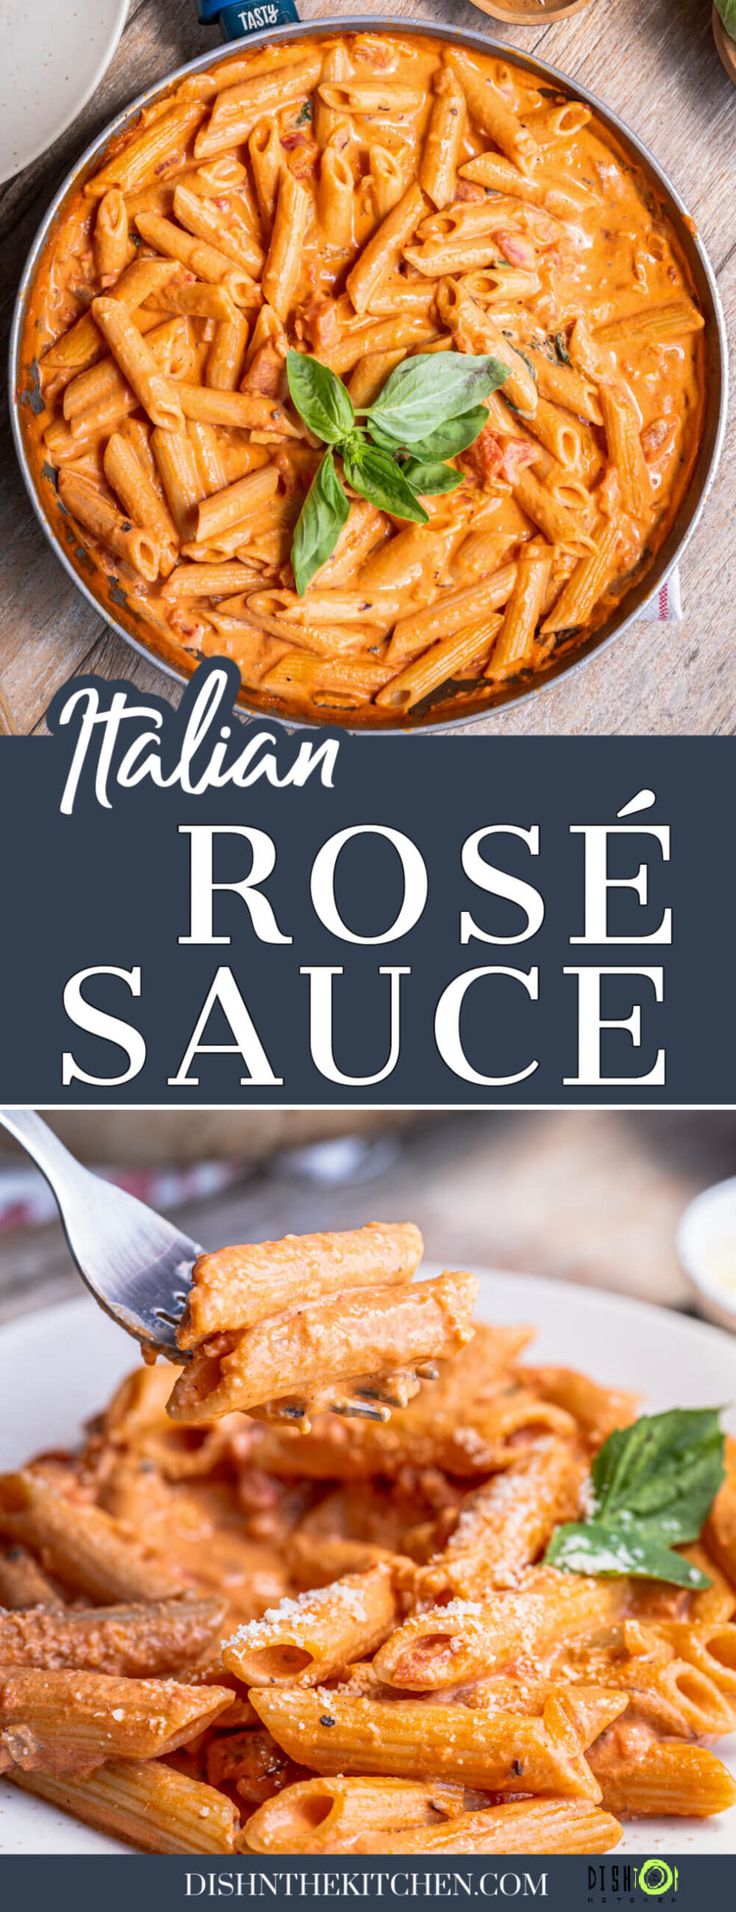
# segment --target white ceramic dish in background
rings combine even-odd
[[[678,1253],[685,1273],[694,1288],[700,1309],[721,1326],[736,1332],[736,1178],[730,1178],[701,1192],[688,1206],[679,1225],[677,1240]]]
[[[715,1329],[643,1303],[538,1278],[481,1270],[480,1318],[501,1322],[528,1321],[538,1326],[535,1354],[543,1361],[575,1364],[602,1381],[638,1389],[648,1410],[660,1410],[672,1405],[693,1406],[736,1400],[736,1343]],[[75,1444],[82,1420],[97,1410],[136,1360],[135,1346],[86,1297],[23,1319],[0,1330],[0,1469],[15,1466],[37,1451]],[[0,1853],[99,1854],[130,1850],[0,1780]],[[713,1820],[647,1820],[627,1827],[619,1852],[729,1854],[736,1852],[736,1809]],[[718,1751],[736,1773],[736,1735],[718,1744]],[[422,1274],[439,1272],[428,1266]]]
[[[128,0],[51,0],[36,0],[33,6],[18,5],[18,0],[0,0],[0,36],[4,50],[0,78],[0,183],[5,182],[46,151],[80,113],[101,80],[118,45],[128,9]]]

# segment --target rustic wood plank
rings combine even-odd
[[[736,335],[736,239],[733,226],[733,152],[736,141],[736,93],[717,59],[710,28],[710,9],[694,0],[599,0],[568,20],[518,30],[492,21],[462,0],[442,0],[437,11],[447,20],[540,55],[601,95],[648,144],[671,176],[702,231],[717,272],[732,337]],[[541,694],[473,725],[473,734],[732,734],[736,729],[736,693],[731,658],[736,622],[733,593],[723,592],[724,579],[736,576],[736,522],[732,509],[736,458],[732,430],[721,473],[703,522],[688,549],[683,568],[685,619],[681,625],[638,624],[608,650]],[[82,598],[42,539],[17,471],[3,398],[0,419],[0,492],[5,530],[4,588],[0,608],[0,734],[44,732],[44,712],[55,690],[81,670],[128,678],[139,688],[178,700],[179,687],[129,649]],[[71,162],[108,119],[142,89],[218,40],[197,25],[192,0],[168,0],[165,9],[148,0],[134,0],[126,30],[111,69],[77,123],[42,159],[0,191],[0,328],[6,333],[22,263],[43,210]],[[412,0],[397,0],[392,19],[437,18],[437,12]],[[335,0],[320,0],[302,9],[310,18],[331,15]]]

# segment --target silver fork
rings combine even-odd
[[[202,1251],[195,1242],[136,1198],[81,1166],[35,1110],[0,1108],[0,1124],[22,1145],[45,1177],[55,1197],[71,1255],[86,1286],[106,1313],[149,1350],[181,1364],[191,1357],[177,1346],[175,1332],[191,1286],[193,1263]]]
[[[192,1280],[193,1263],[203,1250],[176,1227],[134,1197],[82,1166],[34,1110],[0,1108],[0,1124],[22,1145],[47,1180],[55,1198],[72,1258],[85,1284],[104,1311],[153,1354],[162,1354],[173,1362],[184,1363],[192,1357],[176,1345],[176,1327],[184,1311]],[[383,1421],[417,1391],[420,1379],[436,1380],[438,1371],[433,1361],[390,1375],[359,1377],[351,1382],[344,1396],[324,1399],[323,1405],[337,1415]],[[275,1405],[274,1419],[296,1422],[304,1420],[305,1403],[286,1397]]]

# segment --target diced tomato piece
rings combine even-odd
[[[537,450],[534,445],[523,439],[510,438],[506,440],[504,446],[503,469],[504,476],[509,483],[513,484],[521,471],[533,463],[537,455]]]
[[[523,439],[505,438],[490,426],[485,427],[460,461],[464,469],[469,470],[472,475],[479,477],[483,487],[501,480],[512,484],[521,469],[532,463],[536,455],[536,448]]]
[[[460,178],[457,182],[455,193],[455,201],[478,202],[484,200],[487,196],[485,189],[476,182]]]
[[[488,425],[481,432],[474,442],[463,455],[461,461],[462,467],[481,479],[483,485],[500,477],[503,469],[504,439]]]
[[[296,130],[281,136],[281,146],[291,153],[290,170],[293,176],[299,179],[313,177],[316,173],[321,153],[310,133]]]
[[[641,444],[645,458],[653,457],[668,441],[673,439],[676,431],[676,425],[674,421],[661,416],[645,428],[641,435]]]
[[[533,270],[536,264],[536,249],[530,240],[516,233],[505,230],[500,230],[494,233],[495,242],[504,258],[512,265],[521,268]]]
[[[277,398],[285,393],[285,375],[284,358],[272,341],[266,341],[256,353],[242,381],[241,390]]]

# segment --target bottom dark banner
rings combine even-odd
[[[2,1902],[32,1912],[59,1902],[73,1904],[76,1912],[98,1912],[103,1894],[106,1912],[128,1912],[133,1902],[139,1912],[191,1902],[238,1899],[270,1904],[335,1901],[373,1905],[406,1901],[540,1901],[559,1912],[580,1912],[580,1908],[658,1905],[683,1911],[707,1905],[709,1912],[733,1907],[736,1855],[705,1856],[613,1853],[602,1855],[549,1856],[445,1855],[441,1859],[360,1857],[247,1858],[130,1855],[129,1863],[109,1857],[5,1857],[0,1866]]]

